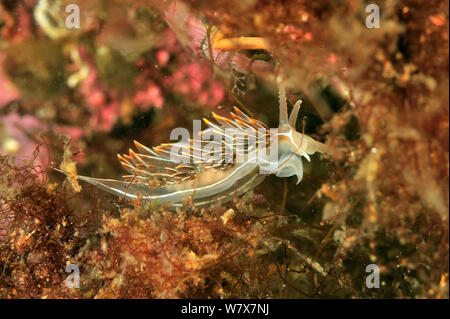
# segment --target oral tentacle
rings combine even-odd
[[[289,124],[294,130],[295,128],[298,116],[299,111],[302,103],[302,100],[298,100],[295,104],[293,109],[289,117]]]
[[[279,103],[280,109],[279,122],[279,126],[288,123],[288,117],[287,106],[286,97],[285,88],[284,84],[280,84],[279,87]]]

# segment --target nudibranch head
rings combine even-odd
[[[296,131],[295,127],[302,101],[300,100],[296,102],[292,111],[289,117],[288,116],[286,98],[284,86],[280,85],[279,93],[280,115],[278,131],[278,167],[275,174],[279,177],[287,177],[296,175],[298,179],[297,184],[302,180],[303,174],[303,167],[301,159],[302,155],[310,162],[310,156],[316,152],[326,153],[329,152],[328,147],[324,144],[317,141],[308,136]]]

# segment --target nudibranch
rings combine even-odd
[[[87,182],[111,193],[127,199],[135,199],[139,198],[160,203],[170,202],[173,207],[181,206],[189,197],[197,207],[226,202],[250,190],[263,181],[267,174],[261,174],[261,169],[273,168],[269,172],[281,177],[297,176],[297,184],[303,179],[303,166],[301,157],[305,157],[310,162],[310,155],[317,152],[324,153],[329,152],[326,145],[296,131],[295,127],[301,103],[300,99],[295,104],[289,118],[284,86],[280,86],[279,93],[280,113],[278,130],[271,130],[263,123],[250,117],[235,107],[230,119],[212,113],[215,122],[203,119],[208,126],[200,135],[212,132],[226,136],[227,129],[231,128],[248,136],[249,129],[262,129],[266,134],[262,136],[258,135],[258,145],[276,142],[277,148],[274,161],[268,161],[266,157],[260,158],[259,152],[253,152],[249,149],[242,151],[242,141],[232,137],[232,144],[226,139],[221,142],[220,149],[231,151],[232,158],[242,154],[242,161],[228,161],[224,160],[212,162],[202,156],[196,157],[195,152],[187,152],[188,161],[181,161],[172,157],[171,148],[178,143],[163,144],[150,148],[134,140],[137,151],[130,150],[126,155],[118,155],[118,159],[130,175],[123,176],[123,180],[103,179],[84,176],[76,176],[79,180]],[[195,142],[203,149],[207,141],[191,139],[189,145],[185,145],[187,150],[194,150]]]

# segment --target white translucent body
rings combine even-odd
[[[149,184],[115,180],[111,179],[101,179],[83,176],[77,176],[80,180],[85,181],[118,196],[128,199],[140,198],[161,203],[169,202],[174,206],[181,206],[186,199],[191,198],[196,206],[205,206],[212,203],[225,202],[250,190],[264,180],[265,175],[259,174],[259,165],[269,165],[274,167],[273,173],[279,177],[297,176],[297,185],[302,180],[303,174],[302,156],[310,161],[309,155],[319,152],[323,153],[328,151],[327,146],[295,130],[295,126],[301,102],[297,101],[289,118],[288,117],[284,88],[280,86],[280,121],[277,138],[278,142],[278,163],[265,163],[249,156],[259,156],[248,154],[245,162],[233,165],[223,169],[200,169],[195,178],[176,184],[151,188]]]

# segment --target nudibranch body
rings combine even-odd
[[[169,202],[174,206],[182,206],[184,201],[190,197],[196,206],[206,206],[212,203],[223,203],[252,189],[262,181],[269,172],[281,177],[297,176],[299,184],[303,176],[302,156],[309,160],[309,155],[319,152],[323,153],[328,152],[327,146],[295,130],[295,126],[301,102],[296,103],[289,117],[288,116],[284,87],[280,87],[280,121],[278,130],[269,130],[265,124],[248,116],[235,107],[231,114],[232,120],[213,113],[214,123],[206,119],[203,121],[210,127],[199,134],[214,133],[226,138],[220,142],[213,142],[200,139],[189,140],[189,144],[164,144],[151,148],[147,147],[136,141],[134,143],[138,152],[130,150],[128,155],[118,155],[121,164],[129,173],[122,181],[111,179],[102,179],[84,176],[76,176],[80,180],[85,181],[109,192],[127,199],[139,198],[160,203]],[[223,157],[218,161],[212,161],[208,158],[198,154],[212,153],[205,148],[212,143],[220,143],[219,149],[232,156]],[[233,129],[247,138],[254,137],[258,142],[252,147],[248,142],[235,137],[231,138],[231,143],[228,129]],[[268,146],[276,141],[275,157],[267,158],[267,152],[259,153],[259,148]],[[182,149],[183,161],[173,156],[174,145]],[[241,160],[233,160],[239,156]],[[243,149],[244,144],[249,147]],[[261,131],[265,133],[256,135]]]

